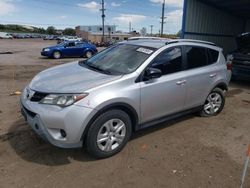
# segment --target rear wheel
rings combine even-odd
[[[109,157],[121,151],[128,141],[131,135],[131,122],[130,118],[127,113],[121,110],[110,110],[100,115],[93,123],[90,127],[88,131],[85,143],[86,143],[86,148],[89,153],[93,156],[97,158],[104,158]]]
[[[93,55],[94,54],[90,51],[88,51],[85,53],[85,57],[88,58],[92,57]]]
[[[53,58],[56,59],[60,59],[61,57],[61,53],[59,51],[55,51],[54,53],[53,51]]]
[[[202,111],[200,113],[201,116],[205,116],[206,117],[210,116],[214,116],[218,114],[223,110],[225,102],[225,96],[224,91],[219,88],[215,88],[208,96],[203,107]]]

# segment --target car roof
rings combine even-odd
[[[168,39],[163,39],[159,40],[153,39],[144,39],[146,40],[141,39],[139,40],[131,40],[123,42],[121,43],[124,43],[134,45],[142,46],[146,47],[157,48],[157,49],[162,47],[166,45],[166,42],[168,42]]]
[[[151,40],[149,39],[155,40],[159,40],[164,39],[166,38],[156,37],[143,37],[139,36],[141,37],[131,37],[127,39],[130,40]]]
[[[158,49],[166,45],[168,45],[172,44],[177,43],[181,44],[182,43],[186,45],[197,44],[204,45],[205,47],[220,48],[215,44],[211,42],[198,40],[188,39],[170,39],[166,38],[164,39],[161,38],[157,39],[148,39],[142,40],[144,39],[136,40],[130,40],[122,43],[141,46],[154,48]]]

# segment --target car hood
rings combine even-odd
[[[43,49],[52,49],[61,48],[63,46],[61,45],[57,45],[53,46],[49,46]]]
[[[238,50],[242,50],[250,52],[250,33],[244,33],[240,35],[236,38],[236,39]]]
[[[29,85],[30,89],[37,91],[48,93],[79,93],[83,92],[87,90],[118,79],[122,77],[121,75],[109,75],[100,73],[86,68],[79,65],[77,61],[72,63],[70,63],[50,68],[41,72],[35,76]]]

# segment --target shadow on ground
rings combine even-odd
[[[233,87],[244,89],[250,89],[250,79],[249,81],[245,80],[243,80],[237,79],[239,80],[234,79],[230,81],[230,86]]]
[[[12,124],[7,134],[0,136],[0,142],[9,142],[11,147],[12,147],[18,156],[27,161],[48,166],[56,166],[63,165],[71,163],[72,159],[83,162],[88,162],[97,160],[87,154],[85,150],[82,148],[65,149],[56,147],[45,141],[41,138],[35,133],[33,131],[21,117],[16,122]],[[141,130],[134,133],[131,139],[135,140],[140,138],[143,136],[148,136],[154,132],[176,124],[177,123],[194,117],[193,115],[189,115],[174,120]]]

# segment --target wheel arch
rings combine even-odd
[[[84,51],[85,55],[87,51],[91,51],[94,55],[94,50],[91,48],[88,47],[84,49]]]
[[[106,106],[97,111],[97,113],[91,118],[82,134],[81,140],[84,142],[88,131],[91,125],[95,120],[98,116],[106,111],[114,109],[118,109],[123,111],[127,113],[129,116],[131,120],[132,124],[132,132],[136,132],[134,131],[138,130],[139,121],[139,117],[135,109],[130,105],[126,103],[118,102]]]
[[[57,49],[52,49],[51,52],[52,50],[51,54],[52,58],[55,52],[60,52],[62,58],[63,54],[63,53],[61,49],[55,48]]]
[[[219,88],[223,90],[224,91],[228,91],[228,85],[224,82],[220,82],[216,84],[214,88],[213,86],[213,89],[211,91],[216,88]]]

